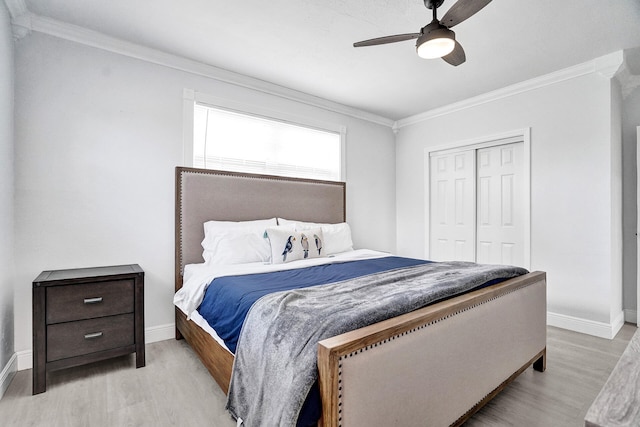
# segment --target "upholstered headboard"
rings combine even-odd
[[[186,264],[203,263],[201,243],[204,237],[203,223],[210,220],[239,221],[279,217],[313,222],[330,223],[344,222],[346,218],[345,209],[345,183],[239,173],[211,170],[176,167],[175,238],[175,266],[176,290],[182,286],[182,272]]]

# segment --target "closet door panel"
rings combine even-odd
[[[475,261],[475,151],[461,152],[433,155],[430,160],[430,259],[438,261],[451,260],[458,260]]]
[[[522,265],[524,261],[524,227],[523,192],[518,190],[522,186],[523,154],[523,144],[515,143],[485,148],[477,150],[477,189],[478,193],[477,202],[478,217],[477,226],[477,262],[495,264],[511,264]]]

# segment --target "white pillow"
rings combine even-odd
[[[269,245],[263,237],[266,228],[276,225],[276,218],[271,219],[235,222],[229,221],[208,221],[204,223],[205,238],[202,242],[204,262],[211,265],[248,263],[253,262],[268,262],[270,257],[270,250]]]
[[[292,227],[297,231],[318,227],[321,227],[324,237],[324,247],[326,255],[331,255],[354,250],[350,227],[346,222],[334,224],[318,223],[306,222],[293,220],[289,220],[282,218],[278,218],[278,224],[284,226]]]
[[[324,238],[322,229],[320,227],[316,228],[312,228],[300,231],[296,231],[289,227],[275,227],[271,228],[267,228],[265,234],[267,235],[270,246],[271,264],[279,264],[304,259],[316,258],[325,256],[323,245]]]

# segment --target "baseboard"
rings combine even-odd
[[[17,355],[14,353],[0,373],[0,399],[1,399],[9,386],[13,378],[17,371]]]
[[[637,324],[638,320],[637,314],[637,310],[625,309],[624,312],[624,318],[625,322]]]
[[[145,329],[145,343],[148,344],[175,338],[175,323],[146,328]],[[31,350],[16,352],[17,364],[17,370],[31,369],[33,367],[32,352]]]
[[[625,316],[622,310],[612,323],[599,322],[551,312],[547,312],[547,323],[548,325],[586,334],[608,339],[613,339],[623,325],[625,320]]]
[[[154,327],[145,328],[145,343],[149,344],[155,342],[162,341],[175,338],[175,323],[168,324]]]
[[[16,353],[17,357],[17,362],[18,360],[17,367],[18,371],[29,369],[33,368],[32,351],[30,350],[23,350],[25,351],[20,351]]]

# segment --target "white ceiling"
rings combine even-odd
[[[414,41],[355,49],[352,42],[387,35],[416,32],[431,20],[431,13],[420,0],[109,0],[24,0],[29,11],[37,15],[84,27],[107,35],[283,86],[395,120],[400,119],[568,67],[616,51],[640,46],[640,0],[495,0],[473,17],[455,27],[456,37],[466,50],[467,62],[455,68],[440,60],[424,60],[416,56]],[[438,12],[441,17],[456,1],[446,0]],[[15,4],[23,0],[4,0]]]

